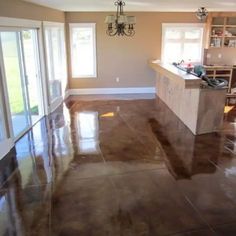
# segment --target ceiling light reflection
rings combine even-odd
[[[76,117],[77,137],[77,142],[79,149],[79,153],[82,154],[89,154],[93,153],[94,154],[99,152],[98,137],[98,113],[96,112],[79,112],[81,113],[77,113]]]
[[[225,114],[229,113],[234,107],[235,106],[225,106],[224,111]]]
[[[115,115],[115,113],[113,112],[107,112],[109,113],[105,113],[101,115],[99,116],[101,117],[114,117]]]

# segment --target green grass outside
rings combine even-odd
[[[15,41],[4,41],[3,48],[4,60],[5,70],[7,81],[8,93],[11,111],[11,113],[16,115],[17,114],[24,113],[24,100],[20,76],[20,71],[18,59],[16,53],[16,46],[14,42]],[[37,101],[32,91],[29,92],[33,95],[30,98],[31,115],[32,114],[38,114],[38,110]]]

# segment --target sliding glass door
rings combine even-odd
[[[13,131],[15,136],[19,135],[23,131],[29,126],[29,119],[27,107],[26,88],[25,80],[23,79],[24,75],[23,76],[22,59],[20,45],[19,36],[19,32],[1,32],[0,35],[1,39],[4,68],[7,85],[8,96],[10,108],[12,123]]]
[[[2,54],[3,64],[1,69],[4,73],[4,79],[7,90],[7,97],[11,120],[11,124],[14,136],[16,138],[23,134],[28,129],[38,120],[42,117],[43,113],[42,104],[42,90],[40,74],[39,59],[37,37],[37,30],[31,30],[7,31],[1,30],[0,33],[1,50]]]
[[[6,127],[6,122],[3,110],[3,104],[0,97],[0,159],[2,159],[10,150],[13,146],[13,140],[10,139]]]
[[[3,110],[3,106],[2,99],[0,96],[0,143],[3,142],[6,137],[6,134],[5,121]]]
[[[10,137],[10,133],[7,124],[6,113],[6,107],[4,106],[3,99],[3,91],[2,74],[0,70],[0,159],[2,159],[10,150],[13,146],[13,141]]]
[[[4,127],[3,116],[2,107],[0,107],[0,142],[4,139],[5,135]]]
[[[24,60],[26,79],[26,85],[27,83],[29,105],[28,109],[33,123],[37,122],[42,116],[43,114],[42,94],[41,83],[42,79],[41,78],[41,74],[39,69],[40,67],[38,53],[38,46],[37,48],[38,43],[36,31],[32,30],[25,30],[21,32],[23,49]]]
[[[49,98],[50,110],[51,112],[57,108],[63,100],[66,85],[67,77],[66,57],[65,44],[65,37],[64,24],[60,23],[56,23],[44,22],[44,30],[46,50],[47,68],[47,74],[49,86]]]

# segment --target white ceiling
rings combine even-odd
[[[195,11],[199,7],[206,7],[210,11],[236,11],[236,0],[125,0],[126,4],[125,11],[173,11],[177,12],[188,11]],[[115,11],[114,1],[112,0],[25,0],[25,1],[57,9],[64,11]]]

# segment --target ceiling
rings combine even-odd
[[[234,0],[173,0],[125,0],[126,4],[125,11],[166,11],[179,12],[188,11],[193,12],[199,7],[206,7],[210,11],[236,11],[236,1]],[[64,11],[115,11],[114,1],[112,0],[23,0],[25,1],[57,9]]]

